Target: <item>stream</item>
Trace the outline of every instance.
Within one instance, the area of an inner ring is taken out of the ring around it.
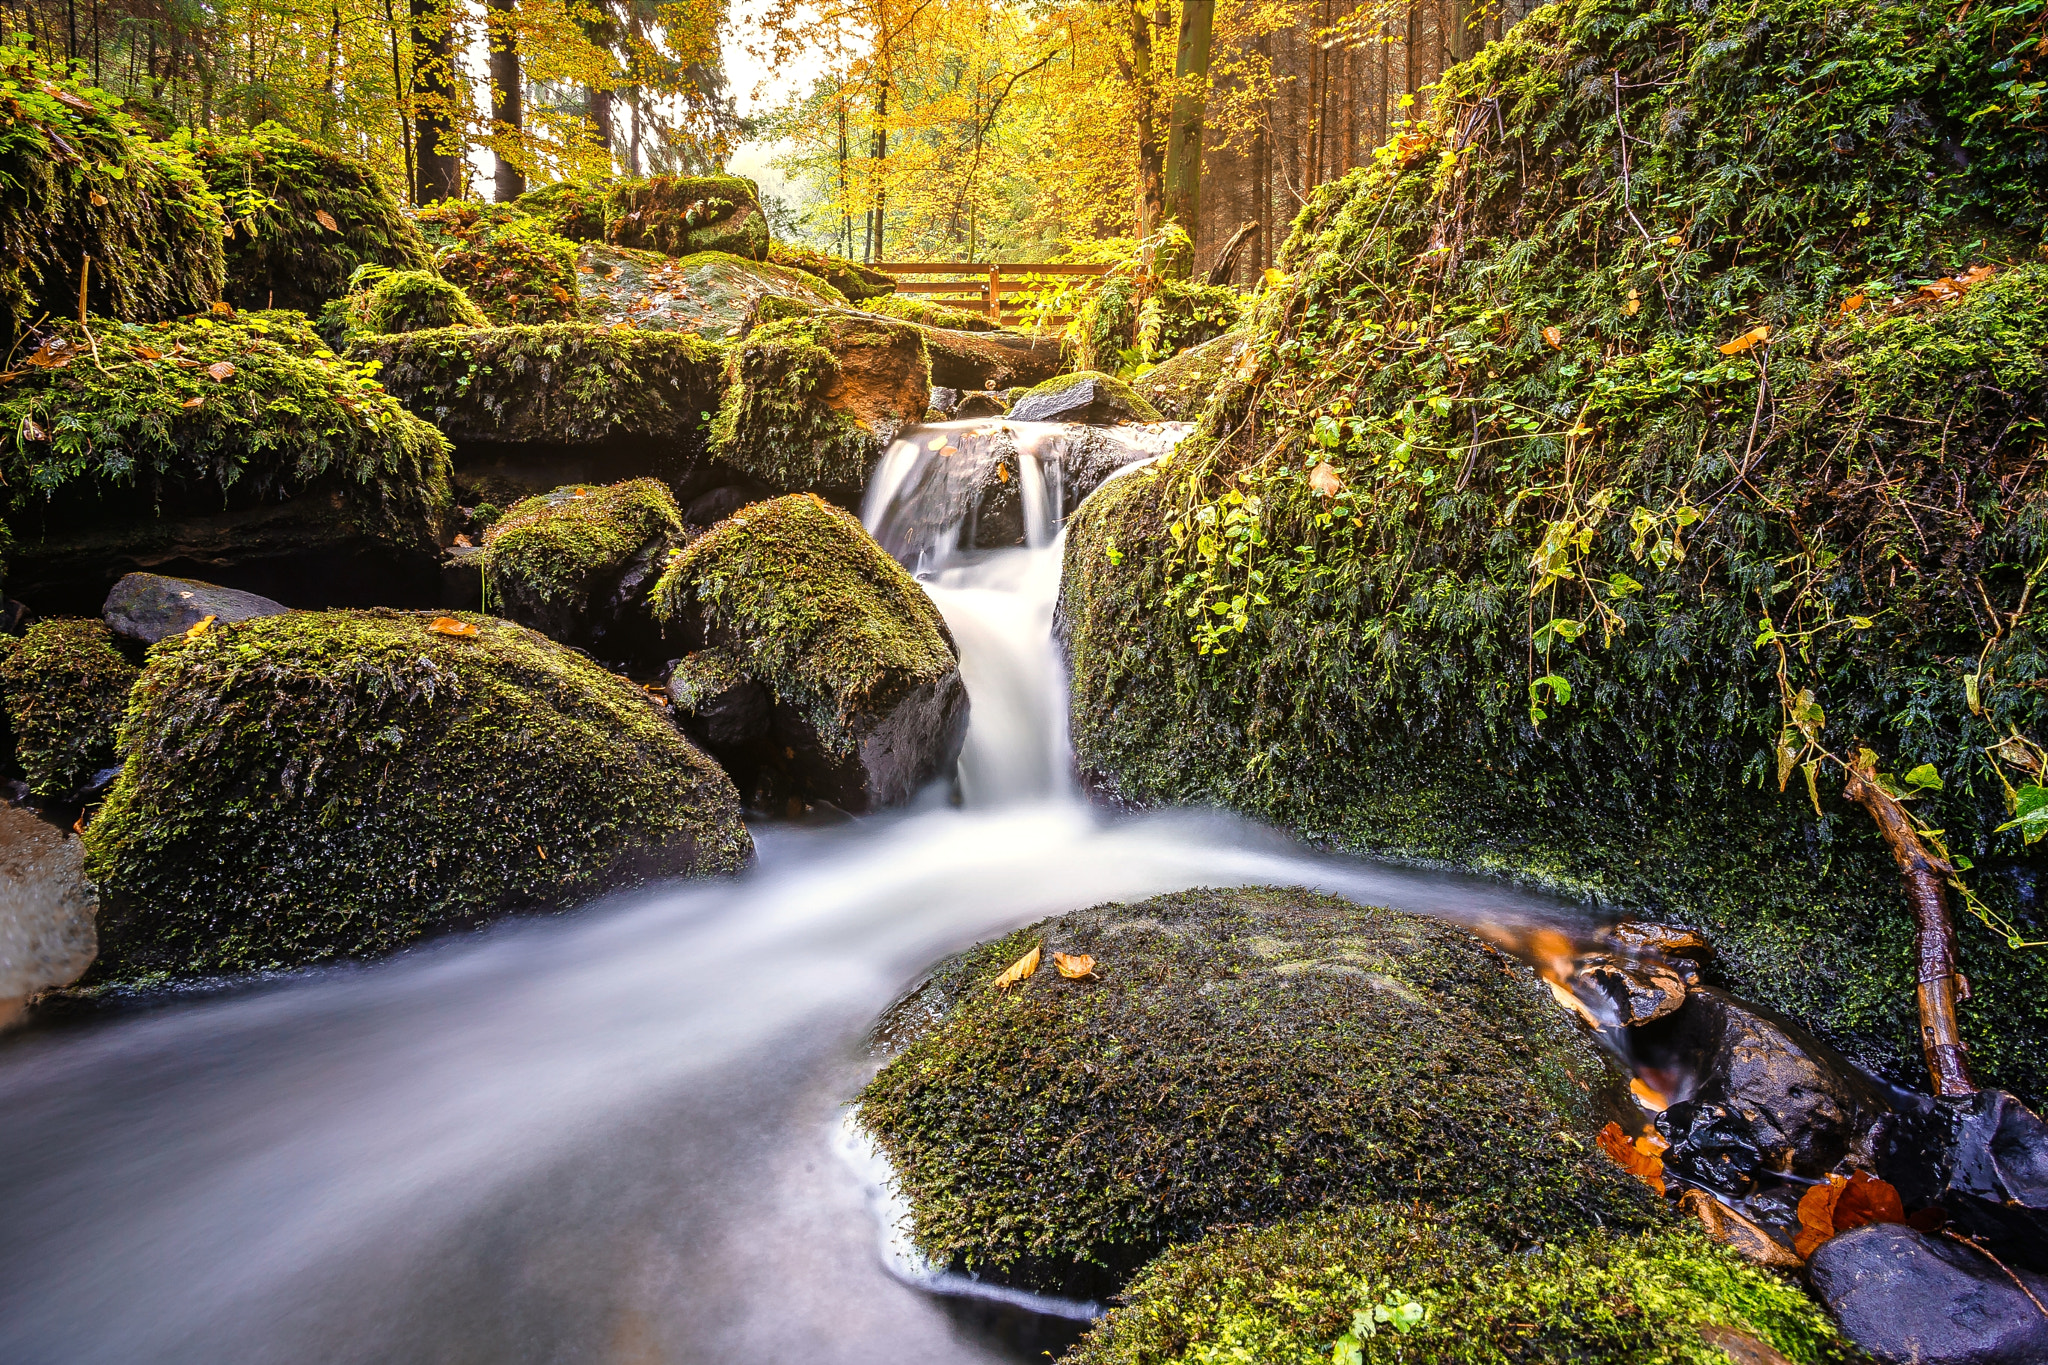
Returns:
[[[889,1242],[877,1170],[843,1120],[845,1103],[879,1063],[866,1046],[871,1022],[938,958],[1046,914],[1197,885],[1299,884],[1480,927],[1585,936],[1589,911],[1479,879],[1314,854],[1255,824],[1188,810],[1116,817],[1091,808],[1073,791],[1064,736],[1065,693],[1049,631],[1059,575],[1060,427],[1003,432],[1025,518],[1024,548],[960,552],[974,423],[908,431],[878,469],[864,521],[925,582],[957,637],[973,710],[954,800],[936,790],[908,810],[824,827],[757,826],[758,864],[735,880],[648,886],[574,910],[438,940],[386,959],[139,998],[0,1039],[0,1360],[12,1365],[96,1362],[604,1361],[968,1362],[1043,1359],[1080,1330],[1085,1308],[1031,1301],[930,1272]]]

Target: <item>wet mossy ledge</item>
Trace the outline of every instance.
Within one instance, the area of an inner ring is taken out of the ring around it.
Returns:
[[[1960,1011],[1976,1077],[2037,1101],[2048,1092],[2048,954],[2005,942],[2048,937],[2037,893],[2043,858],[2010,831],[2006,789],[2033,780],[1998,749],[2014,733],[2048,737],[2039,567],[2048,556],[2040,433],[2048,417],[2048,172],[2038,130],[2001,102],[1988,63],[2002,18],[1906,3],[1577,3],[1543,8],[1447,78],[1425,119],[1305,205],[1235,366],[1191,441],[1163,467],[1106,487],[1070,525],[1061,622],[1072,660],[1076,758],[1097,788],[1127,801],[1225,804],[1341,847],[1490,869],[1708,929],[1727,985],[1798,1019],[1891,1079],[1922,1084],[1911,913],[1871,819],[1841,799],[1841,771],[1807,750],[1808,733],[1838,756],[1872,749],[1886,773],[1937,776],[1912,808],[1975,866],[1962,873],[1994,924],[1954,907],[1974,1000]]]
[[[10,342],[43,315],[77,317],[81,269],[86,267],[88,311],[138,321],[154,321],[205,308],[221,295],[225,274],[222,207],[189,157],[175,147],[151,141],[111,96],[80,80],[67,66],[10,42],[0,44],[0,179],[9,189],[0,199],[0,325]]]
[[[278,615],[169,638],[150,650],[121,738],[122,773],[85,830],[87,869],[102,891],[99,979],[259,970],[376,953],[513,910],[563,906],[642,878],[735,872],[752,854],[732,783],[630,683],[536,632],[492,617],[374,610]]]
[[[1195,890],[1048,919],[949,961],[897,1012],[917,1034],[860,1096],[859,1121],[893,1160],[917,1245],[935,1261],[1014,1283],[1095,1294],[1117,1285],[1145,1260],[1218,1224],[1266,1224],[1302,1211],[1372,1199],[1430,1199],[1511,1247],[1601,1224],[1618,1230],[1649,1225],[1654,1202],[1593,1145],[1623,1085],[1609,1063],[1531,971],[1452,925],[1297,890]],[[1036,946],[1043,954],[1038,972],[1006,990],[995,983],[1004,969]],[[1070,981],[1054,969],[1054,953],[1093,957],[1093,975]]]
[[[1265,1229],[1234,1229],[1170,1251],[1149,1265],[1114,1309],[1063,1360],[1066,1365],[1200,1365],[1239,1360],[1268,1365],[1315,1365],[1348,1358],[1362,1365],[1427,1362],[1431,1365],[1714,1365],[1769,1358],[1741,1339],[1767,1347],[1792,1365],[1829,1365],[1858,1359],[1813,1301],[1778,1276],[1744,1262],[1690,1228],[1627,1235],[1595,1230],[1515,1253],[1429,1205],[1376,1204],[1304,1215]]]
[[[116,738],[138,670],[118,649],[109,627],[97,619],[56,619],[34,622],[21,637],[0,637],[0,706],[4,706],[15,757],[31,795],[48,800],[65,801],[90,787],[96,774],[114,764]]]
[[[665,566],[669,549],[683,540],[683,521],[667,486],[657,479],[643,478],[609,486],[570,485],[513,505],[482,535],[485,603],[494,612],[563,642],[592,647],[606,658],[619,659],[641,642],[634,636],[652,634],[646,599]]]

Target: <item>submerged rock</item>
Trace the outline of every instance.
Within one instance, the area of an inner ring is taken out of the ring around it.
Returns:
[[[946,962],[894,1015],[912,1020],[913,1039],[861,1095],[859,1120],[893,1159],[917,1244],[936,1261],[1030,1286],[1092,1293],[1111,1287],[1147,1258],[1216,1224],[1260,1224],[1326,1205],[1378,1199],[1431,1201],[1510,1246],[1591,1226],[1638,1227],[1653,1217],[1653,1197],[1594,1147],[1620,1083],[1607,1059],[1533,972],[1451,925],[1294,889],[1193,891],[1053,918]],[[1037,973],[1005,991],[995,978],[1034,946],[1044,953]],[[1055,970],[1054,953],[1092,957],[1092,975],[1071,981]]]
[[[1915,1207],[1939,1203],[1956,1225],[1989,1243],[2001,1255],[2048,1273],[2048,1123],[2006,1091],[1989,1088],[1967,1097],[1929,1101],[1921,1110],[1890,1115],[1871,1142],[1879,1174],[1895,1186],[1906,1203]]]
[[[482,568],[488,601],[495,612],[564,643],[582,646],[607,659],[624,662],[650,654],[656,638],[646,600],[671,548],[682,538],[682,519],[666,486],[654,479],[641,479],[606,487],[571,485],[516,504],[483,534]]]
[[[2023,1270],[2006,1271],[1971,1246],[1900,1225],[1872,1223],[1831,1238],[1816,1250],[1808,1263],[1812,1284],[1850,1342],[1886,1365],[2038,1365],[2048,1357],[2048,1280]]]
[[[95,957],[97,896],[82,875],[81,841],[12,803],[0,803],[0,1029],[14,1021],[26,1001],[43,991],[70,984],[86,971]]]
[[[1095,371],[1081,371],[1042,381],[1011,403],[1008,416],[1017,421],[1071,422],[1110,426],[1120,422],[1152,422],[1161,420],[1160,412],[1122,381]]]
[[[1429,1365],[1631,1365],[1651,1361],[1715,1362],[1732,1365],[1814,1365],[1841,1359],[1839,1335],[1814,1304],[1780,1277],[1742,1264],[1692,1231],[1673,1229],[1627,1236],[1595,1231],[1548,1240],[1540,1247],[1514,1254],[1471,1226],[1427,1205],[1370,1204],[1297,1216],[1263,1231],[1231,1227],[1169,1252],[1147,1267],[1125,1295],[1065,1360],[1070,1365],[1158,1365],[1199,1362],[1401,1361]]]
[[[138,671],[116,648],[113,635],[102,621],[91,619],[61,619],[35,622],[18,642],[10,640],[0,668],[0,687],[16,755],[31,794],[58,801],[79,796],[94,785],[98,774],[114,763],[116,739]]]
[[[1586,954],[1577,960],[1571,987],[1582,998],[1604,1005],[1616,1024],[1635,1027],[1664,1017],[1683,1007],[1687,997],[1687,979],[1676,970],[1660,962],[1632,959],[1606,954]]]
[[[686,723],[716,747],[749,794],[828,801],[853,813],[898,804],[934,780],[949,776],[964,738],[969,706],[950,632],[923,589],[845,512],[812,495],[793,495],[743,508],[673,557],[655,590],[654,610],[674,641],[691,651],[722,650],[718,658],[685,660],[681,685],[670,681]],[[726,694],[740,677],[760,684],[773,702],[765,727],[713,737],[711,723],[698,708]]]
[[[104,895],[98,975],[121,978],[159,970],[182,974],[279,967],[381,951],[511,910],[558,907],[646,877],[733,872],[752,852],[731,782],[632,684],[534,631],[496,618],[378,611],[269,616],[166,641],[152,649],[123,738],[124,769],[85,833],[88,871]]]
[[[150,573],[131,573],[120,579],[109,593],[102,608],[102,619],[115,635],[147,644],[187,631],[209,616],[222,624],[284,613],[290,609],[263,596],[193,579],[174,578]]]

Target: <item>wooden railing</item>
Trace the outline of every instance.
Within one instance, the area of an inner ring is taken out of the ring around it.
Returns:
[[[983,314],[1001,326],[1036,321],[1044,325],[1062,325],[1073,316],[1067,312],[1038,317],[1033,306],[1015,298],[1050,277],[1102,277],[1113,268],[1106,264],[1032,263],[887,262],[872,267],[894,278],[898,292],[928,297],[932,302]]]

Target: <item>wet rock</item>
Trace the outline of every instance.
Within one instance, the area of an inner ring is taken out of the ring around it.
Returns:
[[[1657,1128],[1672,1146],[1662,1155],[1667,1172],[1731,1196],[1747,1194],[1763,1176],[1788,1174],[1813,1179],[1833,1168],[1891,1106],[1884,1092],[1843,1058],[1795,1024],[1709,988],[1694,987],[1679,1010],[1630,1032],[1639,1064],[1692,1077],[1671,1105],[1657,1116]]]
[[[682,519],[667,488],[657,479],[640,479],[606,487],[571,485],[516,504],[484,534],[482,565],[487,599],[495,613],[619,663],[658,654],[657,637],[645,601],[671,547],[682,539]]]
[[[1950,1239],[1894,1224],[1868,1224],[1828,1240],[1814,1252],[1808,1266],[1814,1289],[1850,1341],[1886,1365],[2035,1365],[2048,1360],[2048,1316],[2039,1305],[2048,1302],[2048,1280],[2021,1269],[2009,1275],[1980,1252]]]
[[[755,747],[772,741],[772,699],[766,687],[743,673],[730,651],[713,648],[691,654],[671,667],[664,684],[680,725],[729,769],[744,762]]]
[[[1611,1017],[1622,1026],[1638,1026],[1664,1017],[1681,1008],[1687,997],[1687,980],[1674,969],[1660,962],[1628,959],[1607,954],[1589,954],[1578,958],[1571,987],[1583,999],[1604,1004]]]
[[[483,546],[473,545],[452,545],[444,549],[441,558],[441,592],[436,605],[451,610],[481,610],[483,598]]]
[[[743,791],[766,789],[808,802],[825,801],[856,813],[901,803],[933,780],[950,776],[965,735],[968,702],[950,632],[924,591],[849,514],[813,495],[791,495],[746,507],[692,542],[671,560],[655,591],[653,607],[672,641],[689,650],[723,649],[735,674],[759,684],[773,701],[769,741],[733,769]],[[720,681],[709,695],[721,695],[731,684]]]
[[[727,484],[713,488],[693,499],[683,511],[683,521],[688,527],[709,527],[729,517],[742,508],[772,495],[757,487]]]
[[[1008,403],[1002,395],[994,391],[977,389],[962,395],[953,411],[954,417],[958,419],[975,419],[1003,416],[1008,410]]]
[[[1134,383],[1135,390],[1170,420],[1194,420],[1220,385],[1236,370],[1248,341],[1242,333],[1229,333],[1183,350],[1151,369]]]
[[[772,262],[752,261],[720,252],[704,252],[676,258],[652,252],[609,246],[585,246],[580,259],[580,281],[591,316],[607,326],[623,323],[636,330],[685,331],[709,340],[726,340],[745,334],[772,304],[790,304],[808,308],[828,307],[843,301],[825,282],[803,271]]]
[[[1028,390],[1013,402],[1008,416],[1017,421],[1075,422],[1109,426],[1121,422],[1150,422],[1162,420],[1159,411],[1123,382],[1096,371],[1081,371],[1047,380]]]
[[[81,841],[12,803],[0,805],[0,1028],[17,1018],[25,1002],[41,992],[72,983],[84,973],[95,957],[97,896],[83,877]]]
[[[1638,920],[1622,920],[1606,931],[1606,939],[1622,952],[1637,956],[1654,955],[1669,959],[1706,960],[1712,956],[1712,948],[1705,935],[1692,929]]]
[[[950,419],[961,400],[962,393],[959,388],[934,385],[931,391],[928,406],[930,411],[942,414],[940,420]]]
[[[1801,1263],[1799,1256],[1766,1226],[1697,1188],[1683,1191],[1679,1201],[1681,1209],[1695,1218],[1713,1240],[1729,1247],[1746,1260],[1759,1265],[1781,1268],[1797,1268]]]
[[[109,593],[102,610],[102,618],[115,635],[152,644],[168,635],[182,633],[210,615],[222,624],[283,613],[289,609],[266,597],[197,580],[166,577],[148,573],[131,573],[120,579]]]
[[[1998,1253],[2048,1272],[2048,1123],[2006,1091],[1989,1088],[1966,1098],[1929,1101],[1920,1111],[1891,1114],[1871,1139],[1878,1174],[1896,1186],[1909,1207],[1938,1203],[1960,1228],[1989,1242]]]

